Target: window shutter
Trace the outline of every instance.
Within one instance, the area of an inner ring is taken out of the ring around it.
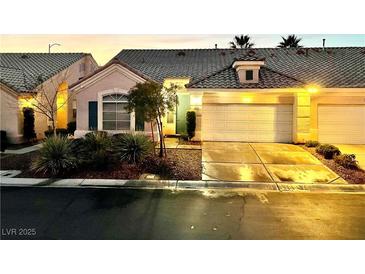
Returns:
[[[144,131],[144,121],[142,115],[142,113],[141,115],[137,109],[135,112],[135,130],[138,131]]]
[[[89,130],[97,130],[98,128],[98,110],[97,101],[89,101]]]

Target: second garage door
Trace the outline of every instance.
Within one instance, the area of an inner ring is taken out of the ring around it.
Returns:
[[[365,144],[365,105],[318,105],[318,139],[321,143],[344,144]]]
[[[256,105],[234,104],[204,104],[202,114],[202,137],[204,141],[232,141],[255,142],[292,142],[292,105]]]

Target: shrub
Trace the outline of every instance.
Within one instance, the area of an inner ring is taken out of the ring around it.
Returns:
[[[341,154],[340,150],[335,146],[328,144],[321,144],[316,148],[316,152],[324,156],[325,159],[333,159],[333,157]]]
[[[25,108],[27,107],[23,108],[23,115],[24,119],[23,124],[23,137],[28,141],[32,140],[36,138],[35,128],[35,124],[34,111],[32,108]]]
[[[195,136],[196,124],[196,113],[193,111],[188,111],[186,114],[187,132],[189,139],[191,139]]]
[[[82,160],[81,161],[85,163],[90,164],[96,168],[102,168],[114,160],[112,146],[112,141],[110,137],[108,137],[106,132],[102,131],[91,132],[86,134],[84,140],[82,144],[83,146],[81,156]]]
[[[142,161],[141,166],[145,172],[159,175],[161,178],[166,179],[173,177],[174,163],[170,162],[168,159],[164,158],[157,157],[150,155],[152,156],[148,156]]]
[[[0,133],[0,151],[4,152],[8,145],[8,141],[6,131],[1,130]]]
[[[316,147],[320,145],[321,144],[317,141],[310,140],[306,142],[305,145],[307,147]]]
[[[359,168],[358,163],[357,159],[356,161],[356,156],[353,154],[341,154],[343,155],[339,155],[335,156],[334,161],[338,164],[348,169],[357,169]]]
[[[68,130],[64,128],[57,128],[56,130],[56,134],[57,136],[66,137],[68,136]],[[53,130],[50,129],[44,132],[44,133],[47,138],[53,136]]]
[[[124,161],[128,161],[129,163],[133,163],[135,164],[140,162],[151,152],[153,148],[153,144],[148,137],[142,134],[124,134],[117,137],[115,148],[120,155],[120,159]]]
[[[42,146],[39,151],[40,155],[34,162],[31,168],[36,172],[40,172],[45,174],[49,174],[55,176],[65,172],[77,166],[77,160],[74,156],[71,149],[71,142],[67,138],[59,136],[47,138],[44,142]]]
[[[76,129],[76,121],[72,121],[68,123],[67,126],[67,130],[68,134],[74,135],[74,133]]]

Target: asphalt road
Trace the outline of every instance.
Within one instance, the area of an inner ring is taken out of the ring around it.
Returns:
[[[365,194],[284,193],[274,192],[201,191],[189,190],[180,191],[158,190],[109,189],[79,188],[1,187],[1,239],[8,239],[365,239]]]

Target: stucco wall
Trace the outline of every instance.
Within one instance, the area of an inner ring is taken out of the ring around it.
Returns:
[[[7,132],[7,136],[10,142],[14,143],[18,143],[21,141],[22,137],[19,126],[19,115],[20,115],[19,111],[17,95],[10,92],[4,87],[0,86],[0,91],[1,113],[1,122],[0,126],[1,130],[5,130]]]
[[[106,91],[114,90],[114,89],[127,92],[136,85],[137,82],[143,82],[143,79],[132,74],[124,68],[123,68],[118,65],[112,65],[79,85],[82,87],[74,90],[76,100],[77,108],[77,117],[76,121],[77,127],[77,132],[75,132],[76,137],[80,137],[89,131],[88,125],[89,113],[88,107],[89,105],[89,101],[98,101],[98,95]],[[150,132],[150,123],[145,123],[145,132]]]

